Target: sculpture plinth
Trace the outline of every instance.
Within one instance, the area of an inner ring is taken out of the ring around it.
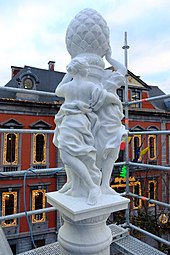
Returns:
[[[60,251],[62,255],[81,255],[79,254],[88,255],[110,255],[110,245],[112,240],[111,229],[106,225],[106,221],[110,214],[113,212],[125,209],[128,207],[129,199],[122,197],[119,195],[101,195],[100,200],[96,205],[92,206],[88,205],[85,198],[81,197],[76,197],[68,196],[58,192],[51,192],[46,194],[48,203],[52,205],[61,212],[64,222],[63,226],[59,229],[58,240],[60,244],[61,249]]]

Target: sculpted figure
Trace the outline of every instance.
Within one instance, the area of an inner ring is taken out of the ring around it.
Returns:
[[[56,94],[61,97],[64,97],[65,101],[55,119],[57,127],[55,135],[55,143],[58,147],[60,151],[60,155],[63,162],[65,166],[71,170],[72,176],[72,186],[71,195],[74,195],[74,183],[80,178],[86,188],[88,195],[87,204],[94,204],[97,202],[97,198],[100,194],[100,190],[99,186],[100,182],[100,171],[95,165],[96,155],[96,151],[94,147],[94,138],[91,132],[91,124],[88,118],[88,113],[90,114],[91,110],[89,106],[89,100],[95,88],[92,82],[87,83],[85,79],[87,75],[88,70],[88,66],[85,60],[76,58],[72,60],[70,64],[67,67],[68,74],[72,76],[74,79],[68,82],[63,82],[58,86],[56,90]],[[89,172],[89,167],[93,171],[93,177]],[[68,78],[67,76],[65,80]]]
[[[124,85],[124,75],[127,73],[125,67],[115,60],[111,59],[111,54],[109,38],[109,29],[106,22],[99,13],[92,9],[84,9],[75,16],[68,27],[66,34],[66,47],[71,56],[72,60],[67,67],[67,73],[56,89],[56,94],[60,97],[64,97],[64,102],[55,118],[56,127],[53,142],[59,148],[61,158],[65,166],[68,181],[59,192],[73,196],[83,196],[87,198],[87,203],[91,205],[96,204],[101,193],[108,194],[115,194],[116,192],[110,188],[109,183],[114,163],[118,156],[122,136],[126,133],[124,127],[121,123],[123,116],[122,105],[116,92],[116,89]],[[115,71],[108,70],[104,70],[104,63],[103,58],[104,56],[109,63],[113,66]]]
[[[98,127],[98,117],[95,112],[97,112],[103,105],[110,105],[115,99],[115,95],[103,89],[102,85],[97,86],[95,83],[88,80],[88,70],[89,66],[85,57],[78,57],[73,59],[67,67],[68,74],[66,75],[64,79],[58,86],[56,90],[56,94],[61,97],[64,97],[65,101],[61,107],[59,113],[55,116],[56,127],[54,139],[54,143],[59,149],[61,158],[66,168],[67,174],[71,182],[60,192],[67,191],[66,195],[79,196],[80,194],[80,190],[82,190],[81,196],[87,196],[87,204],[93,204],[97,203],[97,200],[101,193],[100,189],[101,177],[100,169],[96,167],[96,155],[95,140],[91,130],[96,130],[96,124]],[[81,188],[79,187],[81,182]]]
[[[117,193],[109,186],[110,182],[111,174],[113,169],[114,163],[118,157],[120,149],[120,145],[122,137],[126,135],[125,127],[122,125],[121,120],[124,118],[122,104],[116,91],[119,88],[123,85],[125,85],[125,79],[124,75],[126,74],[126,68],[122,64],[115,60],[111,58],[111,52],[109,49],[105,57],[106,57],[107,61],[113,66],[115,71],[105,70],[105,74],[102,81],[104,89],[113,94],[113,101],[109,104],[105,104],[95,113],[98,115],[100,126],[94,137],[95,137],[95,147],[97,151],[96,164],[99,169],[101,169],[102,173],[101,189],[102,193],[109,194],[113,194]]]
[[[64,97],[65,101],[55,119],[57,125],[54,138],[54,143],[59,149],[61,158],[67,169],[71,170],[72,188],[68,194],[75,195],[79,195],[74,191],[79,178],[84,185],[84,191],[87,191],[88,197],[87,204],[94,204],[97,202],[97,198],[100,194],[100,189],[99,187],[101,179],[100,170],[95,166],[96,156],[96,150],[94,147],[94,138],[91,131],[92,124],[89,119],[92,119],[91,113],[95,119],[95,117],[90,106],[91,99],[94,98],[94,94],[97,99],[95,103],[93,100],[93,107],[98,108],[104,100],[106,93],[101,89],[97,89],[94,83],[86,81],[86,77],[88,72],[88,64],[84,58],[74,58],[67,68],[68,74],[56,90],[56,94],[61,97]],[[66,82],[71,79],[69,78],[73,76],[73,80]]]

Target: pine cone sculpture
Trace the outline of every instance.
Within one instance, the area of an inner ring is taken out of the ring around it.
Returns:
[[[103,18],[96,10],[90,9],[85,9],[81,11],[80,11],[70,23],[67,29],[66,36],[66,46],[68,51],[72,58],[80,54],[87,53],[92,53],[102,57],[104,56],[110,44],[109,41],[109,36],[110,34],[109,29],[106,22]]]

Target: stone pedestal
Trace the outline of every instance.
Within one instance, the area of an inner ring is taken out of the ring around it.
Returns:
[[[110,228],[106,225],[106,221],[110,214],[113,212],[125,209],[128,207],[129,199],[122,197],[119,195],[102,195],[99,202],[94,206],[90,206],[86,203],[86,199],[83,197],[73,197],[62,194],[58,192],[52,192],[46,194],[48,203],[49,203],[62,213],[62,215],[64,222],[63,226],[59,229],[58,240],[60,244],[61,250],[60,249],[61,255],[110,255],[110,245],[112,240],[112,236]]]

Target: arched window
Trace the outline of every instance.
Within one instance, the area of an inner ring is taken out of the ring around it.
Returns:
[[[32,210],[36,210],[45,208],[46,199],[45,196],[46,190],[32,190]],[[44,222],[46,220],[46,216],[45,213],[39,213],[32,216],[32,221],[33,223]]]
[[[141,182],[139,182],[137,181],[133,187],[133,193],[140,196],[141,194]],[[141,199],[137,198],[133,198],[133,208],[136,209],[141,207],[142,205]]]
[[[5,130],[4,131],[2,135],[2,155],[1,153],[2,158],[0,167],[0,171],[8,172],[9,171],[15,171],[19,170],[21,166],[20,161],[21,157],[21,139],[20,141],[21,135],[19,135],[19,133],[14,132],[16,131],[10,132],[5,132]],[[23,124],[19,122],[15,119],[11,118],[2,123],[1,122],[1,127],[5,129],[10,129],[12,130],[15,129],[19,129],[23,128]]]
[[[156,159],[156,135],[149,135],[148,138],[148,144],[149,148],[148,155],[150,160],[152,160]]]
[[[36,131],[32,134],[31,145],[31,166],[34,168],[38,169],[45,168],[48,166],[49,166],[49,134],[48,134],[42,131],[45,130],[49,130],[51,127],[51,125],[43,120],[39,120],[29,126],[31,127],[31,129],[41,130],[39,134],[39,131],[37,134]]]
[[[6,157],[6,161],[12,163],[14,160],[15,162],[15,149],[16,139],[16,135],[14,134],[7,134],[7,146]]]
[[[156,180],[149,180],[148,183],[148,198],[153,199],[151,200],[156,200],[156,194],[157,184]],[[153,203],[149,203],[149,206],[154,206],[154,204]]]
[[[46,164],[46,134],[39,133],[41,134],[34,134],[33,141],[33,164]]]
[[[14,165],[18,164],[18,134],[14,133],[5,133],[4,136],[4,142],[3,159],[3,163],[4,165],[8,165],[10,164]]]
[[[5,216],[17,213],[17,192],[2,192],[2,216]],[[16,224],[16,217],[15,219],[11,219],[3,221],[2,224],[3,226],[7,227],[11,226],[15,226]]]
[[[141,140],[141,135],[134,135],[133,138],[133,161],[136,162],[139,160],[137,159],[141,160],[140,155]]]

